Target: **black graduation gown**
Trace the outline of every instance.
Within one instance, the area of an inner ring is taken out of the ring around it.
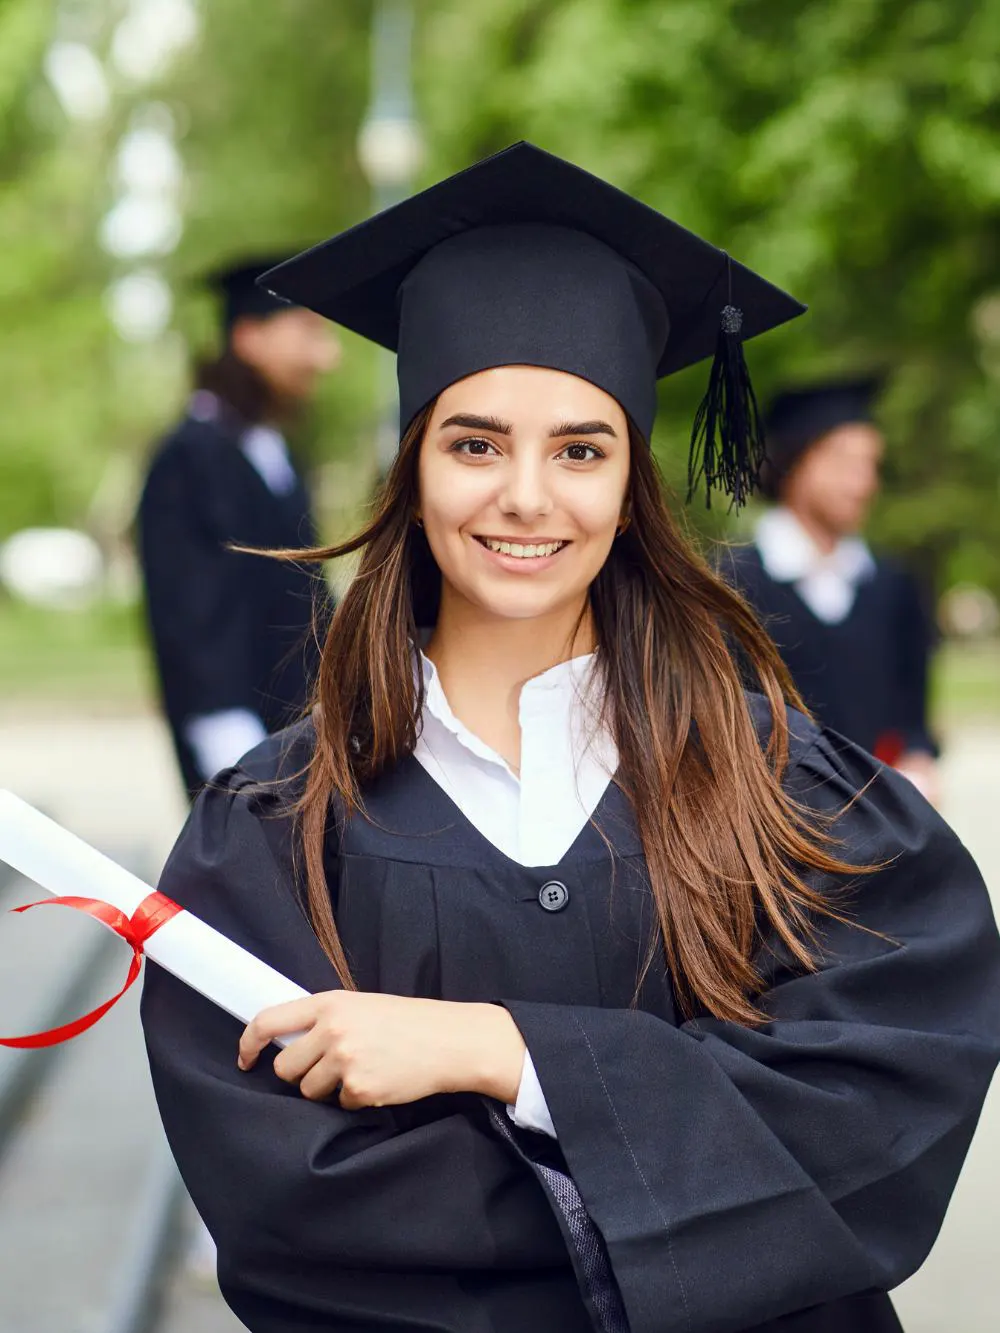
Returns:
[[[731,578],[755,610],[774,640],[806,704],[820,722],[888,761],[909,749],[937,752],[927,723],[927,688],[929,661],[934,635],[914,578],[891,562],[879,557],[872,575],[860,582],[851,612],[838,624],[823,623],[804,602],[791,583],[776,581],[768,574],[755,545],[732,551]]]
[[[557,867],[522,868],[480,836],[412,756],[367,791],[368,812],[331,837],[327,857],[339,927],[361,989],[506,1005],[527,1041],[559,1138],[512,1130],[502,1107],[473,1095],[436,1097],[406,1106],[353,1112],[307,1100],[275,1076],[268,1056],[248,1075],[235,1067],[240,1024],[155,966],[147,969],[142,1012],[155,1090],[170,1143],[195,1202],[218,1244],[220,1284],[235,1313],[256,1333],[422,1329],[448,1333],[737,1333],[887,1333],[900,1327],[885,1293],[918,1268],[936,1237],[1000,1050],[1000,944],[983,881],[957,838],[907,781],[797,715],[788,792],[814,809],[840,813],[834,824],[849,859],[887,864],[857,890],[852,911],[869,932],[825,923],[821,971],[803,976],[778,947],[762,953],[769,1023],[756,1031],[706,1017],[680,1022],[667,976],[654,968],[632,1009],[638,959],[652,920],[640,846],[629,810],[612,784],[595,814],[616,855],[589,824]],[[336,985],[293,890],[289,821],[271,778],[299,770],[312,742],[308,723],[266,743],[201,795],[161,878],[161,889],[313,992]],[[561,911],[542,910],[539,890],[554,879],[568,891]]]
[[[187,416],[155,453],[142,494],[138,516],[140,556],[145,585],[147,614],[164,705],[186,786],[192,794],[204,783],[184,733],[184,724],[193,717],[221,710],[247,709],[259,715],[269,732],[294,721],[306,705],[315,656],[311,630],[314,598],[324,597],[322,581],[309,569],[227,550],[228,543],[267,548],[308,546],[316,541],[308,497],[301,478],[287,495],[275,494],[240,449],[241,425],[226,415],[210,420]]]

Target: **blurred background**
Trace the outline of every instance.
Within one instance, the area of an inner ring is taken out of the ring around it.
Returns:
[[[184,408],[193,360],[217,350],[217,313],[201,275],[235,253],[299,249],[508,143],[526,137],[631,191],[807,301],[810,314],[747,349],[760,395],[782,382],[881,366],[889,374],[878,417],[888,439],[883,486],[867,535],[917,574],[942,634],[933,669],[932,711],[943,746],[943,810],[980,860],[994,893],[1000,894],[1000,856],[993,833],[1000,798],[1000,0],[337,0],[0,0],[0,781],[153,881],[187,805],[157,702],[133,544],[134,514],[151,449]],[[152,1329],[210,1333],[236,1327],[190,1253],[192,1229],[161,1150],[131,997],[98,1029],[52,1058],[0,1055],[0,1333]],[[325,378],[300,447],[309,464],[321,531],[330,541],[352,530],[395,443],[392,361],[346,333],[341,369]],[[996,1327],[1000,1110],[992,1104],[936,1253],[897,1302],[910,1333],[986,1333]],[[92,931],[25,920],[0,924],[0,1029],[24,1031],[108,988],[124,965],[121,953],[91,955]],[[654,445],[668,477],[683,494],[689,421],[704,386],[704,366],[667,381]],[[689,520],[709,538],[745,536],[752,520],[692,509]],[[10,878],[0,881],[4,907],[29,891]]]

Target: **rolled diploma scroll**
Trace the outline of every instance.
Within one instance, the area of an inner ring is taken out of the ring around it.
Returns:
[[[53,895],[88,897],[103,900],[130,917],[152,890],[138,878],[9,791],[0,789],[0,859]],[[187,911],[182,910],[153,933],[143,949],[148,957],[241,1021],[248,1022],[265,1008],[307,996],[308,992]],[[275,1040],[284,1047],[298,1034],[290,1033]]]

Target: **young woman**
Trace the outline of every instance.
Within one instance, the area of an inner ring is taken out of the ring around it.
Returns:
[[[717,349],[704,438],[706,471],[738,493],[749,475],[738,331],[759,332],[799,307],[707,245],[569,164],[519,145],[271,274],[274,289],[398,348],[403,439],[374,518],[351,544],[362,564],[327,637],[312,715],[220,775],[199,800],[162,879],[161,889],[313,992],[309,999],[263,1012],[245,1029],[164,973],[150,967],[142,1007],[156,1091],[169,1138],[191,1192],[218,1243],[220,1284],[234,1311],[256,1333],[422,1329],[450,1333],[724,1333],[880,1333],[899,1328],[886,1292],[921,1264],[939,1227],[997,1058],[1000,1041],[1000,949],[985,888],[964,848],[910,784],[803,715],[775,650],[743,603],[714,576],[672,523],[648,446],[657,376]],[[745,693],[735,651],[753,671],[757,692]]]

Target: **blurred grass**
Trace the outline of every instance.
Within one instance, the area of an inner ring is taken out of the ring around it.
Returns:
[[[944,732],[954,726],[969,725],[979,720],[1000,724],[1000,639],[975,641],[946,641],[936,655],[931,684],[931,709],[936,723]]]
[[[106,602],[75,610],[55,611],[0,597],[0,710],[7,712],[47,707],[65,713],[74,709],[89,712],[134,712],[150,706],[156,698],[151,662],[147,648],[140,606]]]
[[[140,607],[106,603],[75,611],[51,611],[0,597],[0,709],[8,712],[26,707],[95,712],[135,712],[155,705],[156,693]],[[1000,724],[1000,640],[974,642],[946,642],[936,657],[932,686],[933,714],[942,730],[982,721]]]

